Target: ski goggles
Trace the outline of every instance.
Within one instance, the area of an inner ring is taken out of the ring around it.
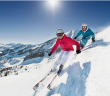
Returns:
[[[57,37],[63,36],[63,33],[57,33]]]
[[[88,28],[86,26],[82,26],[82,28]]]

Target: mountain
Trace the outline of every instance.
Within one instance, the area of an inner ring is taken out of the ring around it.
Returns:
[[[26,64],[27,65],[34,63],[40,63],[46,56],[47,58],[47,55],[51,50],[57,38],[53,38],[53,39],[47,41],[41,44],[31,45],[33,44],[16,44],[12,43],[8,44],[0,44],[0,77],[6,76],[12,74],[12,73],[17,74],[18,74],[19,69],[22,69],[24,66],[24,70],[26,66],[26,70],[27,68]],[[72,38],[73,38],[74,32],[78,32],[75,30],[76,31],[72,30],[74,31],[70,31],[66,33],[66,34]],[[55,53],[59,52],[60,50],[61,52],[61,48],[59,46]],[[12,72],[13,71],[15,72]]]
[[[96,42],[92,44],[90,39],[86,47],[82,50],[81,54],[77,54],[76,58],[74,54],[70,57],[65,65],[63,70],[60,76],[56,78],[52,86],[54,90],[48,91],[47,86],[50,82],[55,74],[54,73],[48,76],[45,81],[41,83],[42,87],[41,91],[37,92],[32,89],[34,85],[47,75],[49,71],[50,71],[54,64],[60,54],[60,52],[61,48],[59,47],[55,53],[50,57],[47,56],[54,44],[56,40],[56,38],[54,38],[41,44],[36,45],[10,44],[1,44],[0,47],[0,52],[1,56],[0,60],[1,64],[1,70],[4,70],[2,74],[0,74],[4,77],[0,77],[0,90],[3,90],[0,92],[0,96],[110,96],[110,90],[109,92],[110,86],[110,82],[109,84],[110,78],[110,70],[109,72],[110,66],[110,61],[109,57],[110,44],[109,33],[110,27],[109,27],[104,30],[96,34]],[[75,30],[76,31],[73,30],[66,33],[66,34],[72,38],[74,38],[75,34],[79,31]],[[3,74],[7,71],[11,71],[8,75],[4,76]],[[15,71],[16,75],[13,75]],[[17,47],[18,49],[15,48]]]

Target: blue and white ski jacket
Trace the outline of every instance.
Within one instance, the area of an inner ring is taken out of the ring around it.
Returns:
[[[95,38],[95,36],[94,32],[90,29],[89,29],[85,32],[84,33],[81,29],[79,32],[76,36],[76,38],[82,34],[83,38],[82,36],[82,39],[86,39],[87,37],[92,36],[92,38]]]

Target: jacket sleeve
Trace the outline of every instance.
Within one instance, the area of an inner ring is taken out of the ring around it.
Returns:
[[[76,36],[76,38],[81,35],[81,31],[79,31],[79,32]]]
[[[76,45],[76,50],[80,50],[80,44],[76,41],[70,38],[69,37],[69,42],[74,45]]]
[[[94,32],[90,29],[91,34],[89,35],[92,35],[92,38],[95,38],[95,36]]]
[[[52,53],[53,54],[55,50],[56,50],[59,45],[58,39],[55,44],[50,53]]]

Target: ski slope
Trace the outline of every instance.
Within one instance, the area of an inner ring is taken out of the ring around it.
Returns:
[[[57,53],[50,58],[47,56],[45,56],[40,63],[32,63],[27,65],[28,69],[29,67],[29,71],[30,72],[26,71],[21,74],[17,75],[12,75],[5,77],[0,78],[0,96],[110,96],[110,71],[110,61],[109,57],[110,57],[109,53],[110,49],[110,35],[109,30],[110,32],[110,27],[109,27],[104,30],[96,34],[96,42],[92,44],[90,39],[87,45],[83,50],[81,54],[79,54],[75,57],[74,53],[71,57],[70,57],[65,65],[63,70],[60,76],[57,77],[53,83],[52,88],[54,89],[50,91],[50,90],[47,89],[47,86],[50,82],[55,74],[53,73],[46,78],[41,84],[41,90],[37,92],[32,89],[34,85],[38,82],[46,75],[47,75],[50,70],[54,64],[60,54],[60,52]]]

